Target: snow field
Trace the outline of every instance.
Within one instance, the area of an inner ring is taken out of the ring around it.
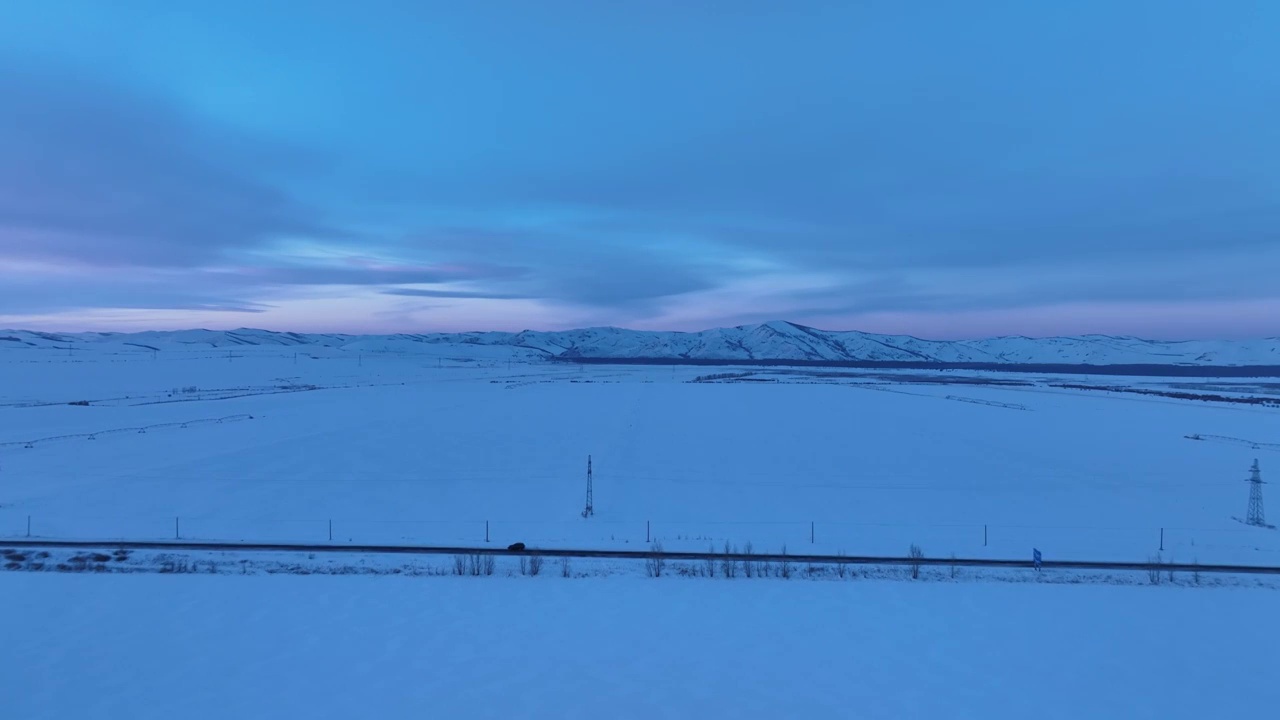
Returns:
[[[988,718],[1186,718],[1268,716],[1280,708],[1276,684],[1242,682],[1266,666],[1279,633],[1271,592],[1229,589],[884,582],[759,582],[725,593],[725,582],[681,579],[423,578],[0,573],[0,597],[12,622],[0,663],[7,717],[35,720],[75,717],[182,718],[421,718],[983,717]]]
[[[294,361],[291,349],[255,349],[244,357],[156,360],[85,356],[75,362],[3,364],[6,385],[0,398],[0,442],[243,414],[254,420],[38,443],[31,449],[0,446],[0,537],[33,535],[46,537],[328,541],[331,519],[334,542],[481,544],[521,541],[540,546],[636,547],[656,538],[673,550],[752,544],[756,550],[901,555],[915,542],[930,556],[1027,557],[1035,546],[1048,558],[1142,560],[1157,554],[1180,561],[1280,564],[1278,533],[1244,526],[1245,472],[1256,453],[1247,447],[1185,440],[1192,433],[1263,439],[1280,437],[1280,411],[1038,388],[937,385],[877,386],[888,392],[826,384],[685,382],[713,370],[484,363],[455,367],[400,355]],[[204,390],[301,385],[321,389],[213,399]],[[596,518],[581,519],[588,453],[595,463]],[[19,403],[112,399],[89,407]],[[1027,407],[1026,411],[951,400],[948,396]],[[200,389],[196,399],[168,394],[190,385]]]
[[[591,368],[385,356],[298,361],[286,350],[170,360],[88,355],[59,362],[0,361],[0,443],[237,415],[254,418],[0,447],[0,536],[54,537],[327,541],[332,518],[333,542],[470,544],[524,542],[532,546],[645,547],[645,532],[671,550],[753,545],[756,550],[901,555],[915,542],[930,556],[1026,557],[1143,560],[1157,553],[1163,527],[1166,560],[1279,564],[1277,532],[1243,526],[1246,469],[1257,451],[1238,444],[1186,440],[1191,433],[1263,440],[1280,437],[1280,414],[1273,410],[1034,388],[906,384],[869,389],[827,384],[685,382],[716,369]],[[563,579],[553,558],[537,578],[521,577],[505,557],[493,577],[443,577],[451,560],[191,553],[192,567],[167,575],[163,557],[140,552],[115,573],[49,572],[75,552],[57,551],[0,573],[0,606],[9,620],[0,662],[1,716],[33,720],[73,717],[184,718],[646,718],[767,717],[1197,718],[1275,715],[1280,703],[1275,683],[1251,683],[1280,640],[1272,584],[1228,577],[1150,586],[1139,572],[1112,585],[1050,571],[1028,582],[1020,575],[963,569],[958,581],[926,568],[926,581],[898,580],[906,570],[862,569],[858,579],[741,579],[681,577],[644,578],[641,562],[573,561],[574,577]],[[588,453],[595,462],[596,518],[580,518]]]

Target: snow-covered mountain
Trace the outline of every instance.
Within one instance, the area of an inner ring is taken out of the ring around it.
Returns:
[[[718,360],[784,360],[1029,363],[1252,365],[1280,365],[1280,338],[1240,341],[1156,341],[1099,335],[1053,338],[1004,337],[978,340],[934,341],[905,336],[881,335],[852,331],[823,331],[788,322],[773,322],[689,333],[637,331],[614,328],[595,328],[555,332],[490,332],[377,335],[303,334],[251,329],[228,331],[193,330],[128,333],[47,333],[28,331],[0,331],[0,351],[42,348],[69,350],[98,348],[134,352],[161,352],[182,349],[273,347],[318,348],[352,351],[468,355],[489,358],[640,358]]]

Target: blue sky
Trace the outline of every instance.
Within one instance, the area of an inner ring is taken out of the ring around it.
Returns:
[[[619,326],[685,330],[784,318],[822,327],[949,337],[1100,332],[1167,338],[1280,335],[1280,59],[1280,5],[1269,2],[392,2],[77,2],[50,0],[0,9],[0,326],[64,329],[235,327],[366,332]]]

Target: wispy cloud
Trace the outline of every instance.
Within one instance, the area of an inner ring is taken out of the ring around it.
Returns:
[[[386,295],[410,297],[467,299],[494,299],[498,300],[521,299],[527,299],[527,297],[515,294],[493,293],[481,291],[446,290],[417,289],[413,288],[394,288],[382,291]]]
[[[121,9],[97,16],[103,27],[73,37],[56,12],[28,4],[46,36],[21,37],[11,22],[0,28],[0,121],[0,308],[12,314],[129,318],[251,314],[260,321],[341,329],[532,325],[554,328],[580,322],[690,328],[750,318],[874,322],[915,317],[1063,319],[1045,308],[1110,306],[1129,314],[1133,333],[1155,324],[1135,308],[1230,305],[1271,301],[1280,245],[1275,97],[1269,72],[1280,59],[1266,30],[1280,11],[1151,13],[1099,3],[1068,11],[1045,4],[1010,4],[992,12],[832,3],[817,11],[749,3],[730,20],[699,6],[601,4],[550,23],[520,2],[503,7],[522,32],[498,31],[485,12],[464,5],[431,17],[413,3],[297,15],[259,6],[230,10],[215,2],[192,11],[192,23]],[[316,42],[345,36],[357,17],[378,41]],[[199,48],[235,47],[215,57]]]
[[[254,168],[246,167],[245,146],[234,136],[206,128],[162,100],[137,94],[88,74],[47,66],[33,67],[0,57],[0,93],[8,110],[0,115],[0,256],[40,259],[70,258],[107,267],[159,267],[192,266],[216,260],[227,249],[250,246],[278,235],[328,236],[337,232],[279,188],[255,179]]]

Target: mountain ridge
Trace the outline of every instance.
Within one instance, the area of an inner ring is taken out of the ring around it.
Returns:
[[[1280,365],[1280,339],[1155,341],[1135,337],[1098,334],[1040,338],[1005,336],[972,340],[930,340],[911,336],[823,330],[787,321],[770,322],[693,332],[628,330],[611,326],[559,331],[407,333],[376,335],[283,332],[261,329],[54,333],[24,330],[0,330],[0,350],[50,348],[70,350],[117,345],[140,351],[159,352],[174,348],[315,347],[364,352],[422,352],[431,346],[463,352],[484,347],[486,357],[504,351],[529,358],[752,360],[865,361],[955,363],[1023,363],[1239,365]]]

